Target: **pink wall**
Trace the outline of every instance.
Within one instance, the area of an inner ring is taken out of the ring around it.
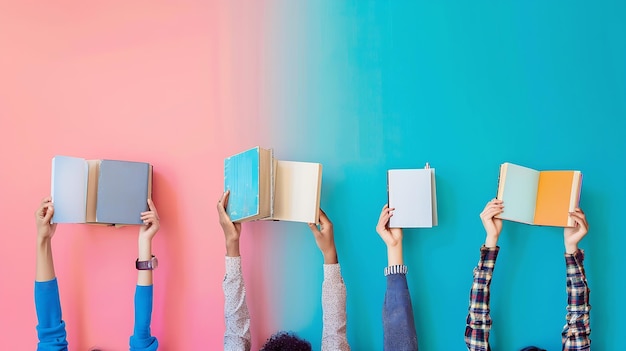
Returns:
[[[36,3],[17,1],[0,3],[0,179],[0,221],[4,227],[0,232],[0,342],[5,350],[34,349],[36,320],[32,298],[35,256],[35,236],[33,212],[50,187],[50,159],[56,154],[84,157],[145,161],[154,164],[154,199],[162,218],[162,228],[155,239],[154,250],[162,264],[155,274],[155,301],[152,332],[158,337],[163,350],[221,349],[224,326],[222,290],[224,244],[214,208],[222,189],[223,157],[259,143],[268,147],[261,122],[264,112],[260,54],[263,45],[264,7],[260,2],[250,2],[232,1],[223,6],[207,1],[111,1],[94,2],[70,1]],[[95,345],[110,350],[126,349],[132,326],[132,302],[136,273],[133,266],[136,255],[136,226],[119,229],[84,225],[59,225],[53,243],[57,275],[59,279],[63,310],[68,329],[70,349],[83,350]],[[263,280],[246,268],[265,264],[257,248],[264,246],[262,226],[256,226],[257,238],[244,242],[245,267],[249,295],[264,299]],[[256,348],[272,331],[272,322],[263,304],[250,301]]]

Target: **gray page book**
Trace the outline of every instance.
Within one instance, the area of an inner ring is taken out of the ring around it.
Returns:
[[[96,210],[96,218],[98,223],[121,224],[143,224],[140,218],[140,213],[148,210],[147,200],[151,195],[151,187],[152,169],[149,163],[109,160],[102,160],[99,167],[98,188],[98,192]]]
[[[425,169],[396,169],[388,170],[388,203],[390,208],[395,208],[393,215],[390,219],[389,226],[393,228],[428,228],[437,225],[436,197],[435,186],[435,170],[431,168]]]

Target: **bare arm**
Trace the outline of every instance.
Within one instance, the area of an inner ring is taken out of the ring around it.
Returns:
[[[241,233],[241,224],[232,222],[226,211],[229,199],[230,191],[226,191],[218,201],[217,208],[220,224],[224,233],[226,248],[226,257],[225,259],[226,271],[222,286],[225,300],[224,305],[225,330],[224,335],[224,351],[249,351],[251,347],[250,318],[245,297],[245,287],[241,267],[241,261],[239,245],[239,241]]]
[[[35,214],[36,219],[37,233],[36,262],[36,275],[35,280],[39,282],[49,281],[55,278],[55,274],[52,251],[51,241],[56,229],[56,224],[51,224],[50,222],[54,212],[54,208],[50,197],[43,199],[43,200]]]
[[[347,316],[346,308],[347,294],[345,285],[341,275],[336,248],[334,240],[334,231],[332,223],[324,211],[320,210],[320,224],[319,228],[315,223],[308,223],[309,227],[315,238],[316,243],[322,254],[324,259],[324,280],[322,286],[322,302],[323,320],[322,343],[321,347],[322,351],[337,351],[335,350],[345,351],[350,350],[346,334]]]

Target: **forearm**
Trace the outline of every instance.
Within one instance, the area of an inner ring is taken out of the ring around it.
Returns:
[[[36,257],[36,276],[35,280],[39,282],[43,282],[51,280],[55,278],[55,274],[54,267],[52,249],[51,242],[51,238],[37,238]]]
[[[563,346],[564,350],[585,350],[589,347],[591,342],[589,336],[591,332],[590,327],[590,319],[589,315],[591,307],[589,301],[589,290],[583,265],[584,255],[582,251],[577,250],[572,254],[566,254],[567,285],[568,303],[567,308],[566,323],[563,329],[562,336]]]
[[[57,279],[53,279],[42,282],[35,282],[34,296],[38,326],[36,327],[39,341],[38,345],[40,349],[45,349],[66,350],[67,345],[66,336],[65,324],[62,319],[62,315],[58,287]]]
[[[393,266],[402,265],[404,264],[403,259],[403,250],[402,243],[401,241],[394,246],[389,245],[387,246],[388,266]]]
[[[383,343],[385,351],[410,351],[417,350],[417,339],[412,304],[406,278],[407,267],[403,265],[388,266],[385,270],[385,274],[387,281],[387,287],[383,307],[383,326],[384,338]]]
[[[345,285],[342,278],[339,264],[324,264],[324,279],[322,287],[322,302],[323,320],[322,351],[330,350],[334,351],[338,350],[343,351],[350,349],[347,339],[347,318],[346,307],[347,293]]]
[[[496,259],[499,249],[498,247],[492,248],[484,246],[481,249],[481,254],[479,262],[473,273],[474,277],[470,294],[470,304],[466,321],[465,341],[469,350],[487,350],[488,346],[489,335],[492,323],[490,315],[490,286]]]
[[[138,261],[149,261],[152,257],[152,252],[151,248],[152,244],[151,239],[143,238],[140,236],[138,240]],[[153,274],[152,270],[138,270],[137,281],[137,286],[151,286],[153,283]]]
[[[224,296],[224,309],[225,325],[226,329],[224,335],[224,350],[250,350],[251,345],[250,324],[250,318],[245,298],[245,288],[241,268],[241,258],[226,256],[226,273],[222,285]]]

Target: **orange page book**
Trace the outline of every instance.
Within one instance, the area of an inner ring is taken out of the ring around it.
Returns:
[[[578,206],[578,202],[580,189],[580,172],[576,171],[541,171],[539,177],[534,223],[538,225],[543,225],[569,227],[574,226],[574,222],[567,213],[572,211]]]

